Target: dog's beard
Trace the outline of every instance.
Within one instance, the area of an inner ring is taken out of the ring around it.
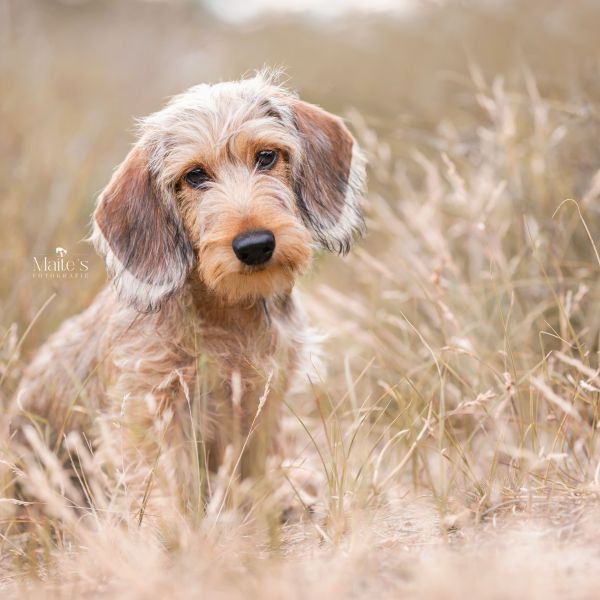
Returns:
[[[246,266],[238,260],[233,251],[230,237],[223,239],[213,236],[203,243],[200,249],[198,273],[201,280],[210,290],[231,304],[255,301],[262,298],[267,298],[291,292],[297,278],[308,270],[312,255],[310,236],[304,227],[295,223],[282,227],[273,228],[276,241],[275,253],[268,263],[258,266]]]

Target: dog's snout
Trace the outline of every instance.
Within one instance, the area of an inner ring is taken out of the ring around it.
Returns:
[[[254,266],[266,263],[272,256],[275,249],[275,238],[272,232],[268,230],[254,230],[256,231],[245,232],[237,236],[232,242],[232,246],[236,256],[243,264]]]

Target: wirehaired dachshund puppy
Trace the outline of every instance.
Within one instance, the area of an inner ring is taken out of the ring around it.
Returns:
[[[192,464],[202,463],[205,475],[216,472],[230,453],[242,479],[263,474],[267,457],[277,453],[277,422],[281,401],[309,361],[310,331],[294,285],[308,269],[316,247],[345,254],[364,225],[361,209],[366,167],[358,145],[340,118],[301,100],[281,86],[267,71],[245,80],[196,86],[174,98],[161,110],[140,121],[138,139],[99,197],[93,217],[92,242],[104,258],[112,281],[84,312],[66,321],[38,352],[25,374],[11,411],[14,435],[37,447],[41,442],[66,456],[74,432],[79,432],[104,469],[117,464],[131,506],[139,508],[149,491],[149,477],[168,486],[185,486]],[[178,448],[195,456],[185,460],[175,453]]]

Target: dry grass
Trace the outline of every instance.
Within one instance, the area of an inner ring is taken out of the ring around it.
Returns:
[[[60,246],[92,254],[82,244],[93,199],[127,148],[131,118],[157,107],[164,96],[198,80],[228,78],[265,62],[289,65],[290,80],[306,98],[347,114],[370,157],[369,235],[347,259],[322,256],[303,288],[312,319],[327,333],[328,378],[288,401],[287,420],[299,467],[320,474],[323,483],[315,516],[283,526],[277,524],[271,499],[233,483],[224,472],[207,507],[182,503],[166,514],[160,535],[111,506],[111,479],[97,473],[103,500],[84,517],[61,501],[61,481],[47,456],[32,483],[47,499],[52,517],[23,527],[14,516],[5,517],[0,546],[1,597],[163,598],[215,597],[593,598],[600,583],[597,540],[600,481],[599,251],[600,139],[597,42],[600,9],[592,2],[508,2],[500,8],[452,5],[410,23],[350,20],[325,26],[307,23],[261,23],[241,30],[221,25],[186,5],[96,2],[73,8],[51,2],[3,1],[0,22],[0,190],[1,403],[6,407],[31,350],[64,318],[86,305],[105,280],[101,263],[93,257],[89,280],[52,282],[31,279],[32,257]],[[253,510],[224,509],[219,493],[239,497],[253,496]],[[1,503],[11,508],[9,476]],[[3,449],[2,461],[11,462],[10,448]]]

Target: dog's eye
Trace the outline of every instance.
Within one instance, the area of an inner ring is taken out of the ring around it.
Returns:
[[[274,167],[277,162],[279,154],[277,150],[264,150],[257,153],[256,158],[256,165],[259,170],[268,170]]]
[[[210,181],[210,177],[209,176],[204,169],[200,167],[196,167],[185,175],[185,179],[188,184],[194,188],[199,188],[203,187],[206,183]]]

